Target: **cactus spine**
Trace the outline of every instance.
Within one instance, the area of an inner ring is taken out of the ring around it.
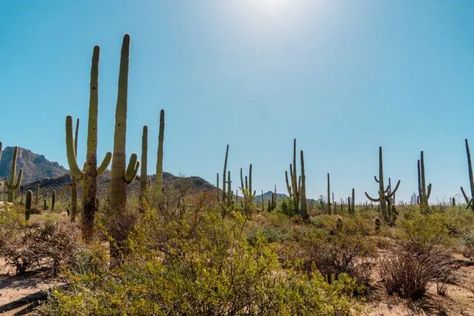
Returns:
[[[426,186],[425,172],[424,157],[424,153],[422,150],[420,153],[420,158],[417,163],[418,175],[418,186],[419,192],[420,206],[422,210],[427,209],[428,207],[428,200],[430,196],[432,187],[431,183]]]
[[[18,148],[17,145],[14,149],[14,150],[11,169],[10,180],[6,183],[6,187],[8,190],[8,202],[14,203],[16,194],[17,193],[20,187],[22,179],[23,171],[21,168],[18,174],[18,176],[16,171],[17,167]]]
[[[127,167],[126,164],[126,134],[127,108],[128,78],[129,58],[130,38],[127,33],[123,39],[121,52],[117,100],[115,118],[114,146],[113,153],[109,199],[110,209],[113,213],[111,218],[113,225],[119,225],[124,219],[126,210],[127,196],[127,185],[131,183],[135,178],[140,165],[137,159],[137,156],[134,152],[131,156]],[[122,253],[128,232],[124,232],[120,227],[113,226],[111,233],[115,243],[111,243],[111,255],[115,264],[121,261]]]
[[[77,214],[77,189],[78,181],[75,176],[71,173],[71,221],[74,222]],[[79,117],[76,121],[75,135],[74,140],[74,153],[77,158],[78,137],[80,119],[79,121]]]
[[[159,129],[158,146],[157,155],[156,178],[156,195],[158,207],[162,203],[163,197],[163,155],[164,139],[165,117],[165,113],[163,109],[160,112],[160,122]]]
[[[147,168],[148,143],[148,127],[143,125],[142,136],[142,145],[141,160],[140,183],[139,208],[143,213],[146,202],[146,197],[148,181]]]
[[[463,195],[467,205],[467,208],[471,208],[474,212],[474,176],[472,167],[470,151],[468,141],[469,140],[465,139],[465,144],[468,163],[469,182],[470,184],[471,194],[471,198],[468,197],[465,191],[461,185],[461,191]]]
[[[304,154],[301,149],[300,153],[301,175],[298,177],[297,171],[296,158],[296,138],[293,141],[293,163],[290,164],[290,173],[291,183],[289,180],[287,171],[285,171],[285,179],[287,187],[288,192],[293,205],[293,211],[301,215],[304,219],[308,219],[309,217],[307,210],[306,189],[306,183],[304,163]]]
[[[28,190],[26,194],[25,209],[25,220],[28,221],[30,217],[31,213],[32,202],[32,198],[33,192],[30,190]]]
[[[366,191],[365,194],[368,199],[373,202],[379,202],[380,211],[386,223],[390,225],[394,225],[395,221],[395,212],[394,207],[391,203],[391,199],[398,189],[400,184],[400,179],[397,183],[394,190],[392,192],[390,187],[385,188],[384,182],[383,163],[383,155],[382,148],[380,145],[379,150],[379,174],[378,178],[374,175],[374,179],[379,186],[378,192],[379,196],[378,198],[374,198],[370,196]]]
[[[98,114],[98,71],[100,50],[98,46],[94,46],[93,52],[91,69],[90,90],[88,126],[86,162],[82,171],[78,165],[76,156],[77,148],[77,136],[75,140],[73,133],[73,123],[71,115],[66,117],[66,143],[68,163],[73,177],[78,181],[82,181],[82,198],[83,202],[82,223],[82,231],[83,239],[87,242],[92,241],[95,214],[97,210],[96,200],[97,190],[97,176],[106,171],[111,159],[111,153],[107,153],[99,167],[97,169],[97,136]],[[36,197],[39,201],[39,192]]]

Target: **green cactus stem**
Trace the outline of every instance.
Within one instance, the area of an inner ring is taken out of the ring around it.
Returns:
[[[32,198],[33,192],[30,190],[28,190],[26,194],[25,209],[25,221],[29,221],[31,213],[32,202]]]
[[[228,183],[226,178],[227,174],[227,167],[229,150],[229,146],[227,143],[226,149],[224,162],[223,175],[222,174],[223,179],[222,183],[223,187],[222,192],[222,201],[225,203],[227,200],[226,196],[228,191],[226,186],[227,186]]]
[[[251,165],[250,163],[248,176],[245,176],[245,180],[244,180],[242,167],[241,169],[240,167],[240,175],[241,185],[240,189],[242,193],[243,197],[243,209],[245,213],[247,213],[251,211],[253,207],[253,201],[256,194],[252,187],[252,163]]]
[[[78,212],[77,204],[78,196],[77,198],[77,193],[78,181],[75,176],[71,174],[71,203],[70,218],[71,222],[75,222],[76,217]],[[80,122],[79,117],[76,121],[75,133],[74,140],[74,153],[77,158],[78,138],[79,128]]]
[[[431,183],[426,186],[425,171],[424,157],[424,153],[422,150],[420,153],[420,158],[417,163],[418,175],[418,185],[419,193],[420,207],[422,210],[426,210],[428,208],[429,204],[428,205],[428,200],[431,194],[431,187],[432,187]]]
[[[8,202],[14,203],[16,195],[20,187],[22,179],[23,173],[23,169],[20,169],[19,173],[17,175],[16,169],[17,171],[17,160],[19,149],[17,146],[14,149],[10,176],[10,180],[6,183],[6,187],[8,191]]]
[[[159,207],[163,200],[163,162],[164,140],[165,117],[165,113],[163,109],[161,109],[160,114],[160,123],[159,127],[158,146],[157,154],[156,177],[156,191],[157,207]]]
[[[127,191],[127,186],[135,179],[140,165],[135,154],[130,155],[128,166],[126,164],[126,136],[128,80],[130,37],[127,33],[123,39],[121,52],[117,100],[115,118],[114,144],[109,195],[109,204],[111,213],[111,234],[113,241],[111,244],[111,255],[113,264],[119,264],[123,258],[122,256],[126,247],[125,242],[129,232],[119,226],[126,221]]]
[[[139,204],[139,208],[142,213],[145,209],[148,181],[147,166],[148,144],[148,127],[143,125],[142,136],[142,145],[141,160],[140,183]]]
[[[374,198],[370,196],[366,191],[365,194],[368,199],[373,202],[379,202],[380,211],[386,223],[390,225],[394,225],[396,217],[396,214],[391,204],[391,199],[398,189],[400,184],[400,179],[397,183],[393,191],[392,192],[389,185],[386,189],[384,184],[383,161],[383,156],[382,147],[379,147],[379,174],[378,179],[375,175],[374,179],[379,186],[378,195],[379,193],[379,198]]]
[[[326,206],[327,210],[326,210],[328,214],[331,214],[332,210],[331,195],[330,175],[330,173],[327,173],[327,201]],[[333,198],[334,200],[334,197]]]
[[[466,152],[468,163],[468,167],[469,181],[471,192],[471,197],[469,198],[465,191],[463,187],[461,185],[461,191],[466,202],[467,206],[467,208],[471,208],[474,212],[474,176],[472,166],[470,151],[468,141],[469,140],[465,139],[465,144]]]
[[[290,174],[290,179],[288,176],[288,171],[285,171],[285,180],[288,192],[293,208],[293,212],[302,216],[306,220],[310,218],[307,211],[306,188],[306,181],[304,163],[304,154],[302,150],[300,152],[301,175],[299,177],[297,173],[296,156],[296,139],[293,139],[293,163],[291,163],[289,168]]]
[[[91,69],[88,127],[86,160],[83,170],[78,166],[76,155],[77,149],[77,132],[74,138],[73,131],[73,121],[71,116],[66,116],[66,143],[68,163],[73,177],[82,183],[82,198],[83,202],[82,223],[82,231],[83,239],[87,242],[92,241],[95,215],[97,208],[96,202],[97,190],[97,176],[106,171],[111,159],[111,153],[107,153],[99,167],[97,169],[97,152],[98,108],[98,75],[99,59],[100,49],[96,45],[93,50],[92,62]]]
[[[52,191],[51,204],[51,210],[53,211],[55,210],[56,198],[56,190],[54,190]]]

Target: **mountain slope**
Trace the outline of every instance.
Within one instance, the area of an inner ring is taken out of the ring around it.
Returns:
[[[48,161],[45,156],[34,153],[27,149],[21,148],[19,146],[19,151],[17,161],[17,170],[23,167],[23,179],[22,184],[25,185],[37,181],[45,179],[54,179],[68,174],[68,170],[67,170],[56,162]],[[14,147],[6,147],[2,154],[0,165],[0,178],[10,177],[11,165],[14,151]]]

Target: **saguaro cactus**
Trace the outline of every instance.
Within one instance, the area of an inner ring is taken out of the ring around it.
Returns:
[[[96,198],[97,192],[97,176],[106,171],[111,159],[111,153],[107,153],[99,167],[97,169],[97,146],[98,112],[98,71],[100,50],[98,46],[94,46],[93,52],[91,70],[90,89],[88,127],[86,160],[83,171],[78,165],[76,156],[77,148],[77,139],[73,135],[73,123],[71,115],[66,117],[66,143],[68,163],[72,174],[76,181],[81,181],[82,185],[82,198],[83,202],[82,223],[82,229],[83,239],[87,242],[92,241],[95,214],[97,210]],[[39,200],[39,193],[36,199]]]
[[[330,214],[331,214],[332,210],[331,204],[332,206],[331,199],[331,194],[330,177],[330,173],[327,173],[327,203],[326,205],[327,213]],[[333,199],[334,201],[334,196]]]
[[[140,183],[139,207],[141,211],[144,211],[144,207],[146,202],[146,198],[148,182],[147,167],[148,140],[148,127],[143,125],[142,136],[142,145],[141,160]]]
[[[228,183],[226,178],[227,174],[227,167],[229,150],[229,146],[227,143],[226,149],[224,163],[223,174],[222,178],[223,176],[222,187],[223,185],[222,194],[222,200],[225,204],[227,200],[228,201],[226,197],[227,193],[227,187]]]
[[[18,151],[18,147],[17,146],[14,148],[14,152],[13,156],[10,176],[10,180],[6,183],[6,187],[8,191],[8,202],[14,202],[16,194],[21,184],[23,172],[23,169],[20,169],[18,175],[16,174],[17,164]]]
[[[30,217],[31,213],[32,202],[32,198],[33,192],[30,190],[28,190],[26,194],[25,209],[25,220],[28,221]]]
[[[244,212],[249,212],[251,209],[256,192],[253,190],[252,185],[252,164],[250,164],[249,168],[249,172],[248,176],[245,176],[245,180],[244,180],[242,167],[240,170],[240,173],[241,187],[240,187],[243,197]]]
[[[418,185],[420,206],[422,210],[428,208],[428,200],[430,196],[432,187],[431,183],[426,186],[425,172],[424,157],[424,153],[422,150],[420,153],[420,158],[417,163],[418,175]]]
[[[160,123],[159,127],[158,146],[157,155],[156,178],[156,196],[158,207],[162,203],[163,197],[163,162],[164,140],[165,116],[163,108],[160,112]]]
[[[400,184],[400,179],[397,183],[393,191],[389,193],[390,187],[385,188],[384,182],[383,163],[383,158],[382,147],[379,147],[379,177],[374,176],[374,180],[378,183],[379,187],[378,193],[380,197],[376,198],[371,197],[366,191],[365,194],[370,201],[375,202],[379,202],[380,211],[384,219],[389,225],[393,225],[395,221],[395,215],[393,207],[391,203],[390,198],[395,194],[398,189]]]
[[[355,190],[353,187],[352,190],[351,197],[348,197],[348,209],[350,214],[354,214],[355,212]]]
[[[124,218],[126,210],[127,196],[127,185],[131,183],[136,177],[140,164],[137,159],[137,155],[134,152],[131,156],[127,167],[126,164],[126,133],[127,111],[128,78],[129,58],[130,38],[127,33],[123,39],[121,53],[116,110],[115,117],[114,148],[113,153],[109,199],[110,210],[113,212],[111,220],[112,225],[111,230],[111,234],[114,240],[111,244],[111,255],[116,264],[120,262],[124,246],[128,233],[120,226],[126,221]]]
[[[299,177],[297,173],[296,156],[296,139],[294,139],[293,144],[293,163],[290,164],[290,173],[291,183],[289,180],[287,171],[285,171],[285,179],[289,195],[293,205],[293,211],[300,214],[304,219],[308,219],[309,217],[307,210],[306,189],[306,183],[304,163],[304,154],[301,149],[300,153],[301,175]]]
[[[55,210],[56,198],[56,190],[54,190],[52,191],[51,204],[51,210],[53,211]]]
[[[470,151],[468,141],[469,140],[465,139],[465,144],[468,163],[468,166],[469,180],[471,192],[471,198],[468,197],[465,191],[461,185],[461,191],[467,204],[467,208],[471,207],[470,208],[474,211],[474,176],[472,167]]]
[[[72,173],[71,175],[71,216],[70,218],[72,222],[76,222],[75,221],[77,214],[77,190],[78,180]],[[75,135],[74,140],[74,153],[77,158],[78,137],[80,120],[79,121],[79,117],[76,121]]]

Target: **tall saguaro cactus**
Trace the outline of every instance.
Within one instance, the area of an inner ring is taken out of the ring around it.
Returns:
[[[331,192],[330,177],[330,173],[327,173],[327,204],[326,206],[328,215],[329,214],[331,214],[332,210],[331,204],[332,206],[331,199]],[[334,196],[333,199],[334,201]]]
[[[76,156],[77,148],[77,126],[75,138],[73,134],[73,121],[71,116],[66,116],[66,139],[67,157],[72,176],[78,181],[82,182],[82,199],[83,203],[82,222],[82,231],[83,239],[87,242],[92,241],[95,215],[97,208],[97,176],[106,171],[111,159],[111,152],[106,154],[99,167],[97,167],[97,149],[98,109],[98,73],[100,48],[96,45],[93,50],[90,84],[89,110],[86,160],[83,171],[78,165]]]
[[[226,149],[224,162],[223,173],[222,178],[223,176],[222,185],[223,189],[222,190],[222,200],[225,204],[227,200],[227,198],[226,197],[228,192],[227,191],[228,180],[226,179],[227,175],[227,167],[229,150],[229,146],[227,143]]]
[[[76,222],[75,221],[77,214],[77,189],[78,181],[76,177],[72,174],[71,175],[71,216],[70,218],[72,222]],[[76,121],[75,135],[74,140],[74,153],[77,158],[78,137],[80,120],[79,121],[79,117]]]
[[[163,197],[163,162],[164,140],[165,116],[163,108],[160,112],[160,123],[159,127],[158,146],[157,154],[156,177],[156,196],[158,207],[162,203]]]
[[[109,197],[109,203],[110,209],[113,213],[110,218],[112,225],[111,230],[111,234],[114,241],[111,245],[111,256],[117,264],[121,259],[122,253],[127,236],[127,232],[122,226],[126,221],[125,217],[127,198],[127,187],[136,177],[140,164],[135,153],[131,154],[128,166],[126,164],[126,134],[127,112],[128,79],[129,59],[130,37],[127,33],[123,39],[121,52],[117,99],[115,119],[114,146],[111,173],[111,179]]]
[[[424,157],[424,153],[422,150],[420,153],[420,158],[417,163],[418,175],[418,183],[419,197],[420,205],[421,209],[426,209],[428,206],[428,200],[430,196],[432,187],[431,183],[426,186],[425,171]]]
[[[470,151],[468,141],[469,140],[465,139],[465,144],[468,163],[468,168],[469,180],[471,192],[471,198],[468,197],[465,191],[461,185],[461,190],[467,204],[467,208],[471,207],[470,208],[474,211],[474,176],[472,166]]]
[[[304,163],[304,154],[301,149],[300,153],[301,175],[299,177],[297,173],[296,154],[296,138],[293,141],[293,163],[290,164],[290,173],[291,183],[289,180],[287,171],[285,171],[285,180],[289,195],[293,205],[293,211],[301,215],[304,219],[308,219],[309,217],[307,210],[306,189],[306,183]]]
[[[10,180],[6,183],[6,187],[8,191],[8,202],[14,202],[16,194],[21,184],[23,173],[23,169],[20,169],[18,176],[16,171],[17,167],[18,148],[17,145],[14,149],[10,176]]]
[[[354,214],[355,212],[355,190],[356,189],[352,188],[351,197],[348,197],[348,209],[350,214]]]
[[[374,180],[378,183],[379,187],[378,193],[379,197],[375,198],[371,197],[366,191],[365,194],[370,201],[375,202],[379,202],[380,210],[382,215],[384,219],[388,224],[393,225],[395,221],[395,216],[393,206],[390,199],[396,192],[398,190],[400,183],[400,179],[397,183],[393,191],[389,192],[391,190],[390,187],[385,188],[384,182],[383,163],[383,158],[382,147],[379,147],[379,174],[378,178],[374,175]]]
[[[148,183],[147,166],[148,144],[148,127],[143,125],[142,136],[142,145],[141,160],[140,183],[140,187],[139,206],[141,211],[144,211],[144,208],[146,200],[147,189]]]
[[[244,211],[248,212],[251,208],[256,192],[253,190],[252,185],[252,164],[250,164],[249,169],[249,174],[244,179],[242,167],[240,170],[241,190],[243,195],[243,199]]]

